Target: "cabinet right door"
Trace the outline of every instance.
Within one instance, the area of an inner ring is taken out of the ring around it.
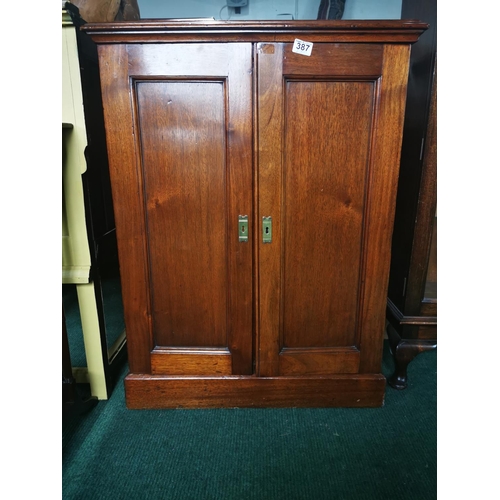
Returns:
[[[258,150],[257,255],[259,264],[257,309],[257,375],[262,376],[296,376],[371,373],[380,372],[390,251],[390,242],[393,219],[406,88],[408,47],[401,45],[338,43],[315,43],[309,56],[292,52],[293,43],[260,43],[256,45],[257,75],[257,138]]]

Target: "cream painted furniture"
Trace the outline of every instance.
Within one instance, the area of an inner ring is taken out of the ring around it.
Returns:
[[[94,284],[90,279],[91,258],[87,232],[82,177],[87,167],[84,153],[87,141],[75,27],[67,14],[63,9],[62,30],[62,67],[63,71],[62,118],[63,161],[62,168],[63,192],[62,227],[62,283],[76,285],[83,333],[87,367],[72,367],[76,381],[90,383],[91,394],[101,400],[108,399],[101,335]]]

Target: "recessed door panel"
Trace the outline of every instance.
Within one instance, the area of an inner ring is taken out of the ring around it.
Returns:
[[[227,207],[225,117],[225,90],[223,82],[203,81],[158,81],[137,83],[137,96],[144,183],[150,271],[153,331],[156,346],[183,347],[203,346],[210,347],[227,347],[228,286]]]
[[[373,82],[305,81],[287,81],[285,97],[285,127],[283,175],[284,190],[282,215],[283,227],[283,248],[282,303],[283,319],[282,346],[287,348],[355,346],[356,342],[356,324],[359,287],[364,207],[373,101]]]

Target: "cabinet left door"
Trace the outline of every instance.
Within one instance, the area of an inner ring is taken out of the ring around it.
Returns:
[[[101,80],[118,243],[130,366],[130,373],[174,376],[241,375],[251,374],[253,369],[252,312],[252,240],[248,225],[252,223],[252,44],[200,44],[192,43],[124,44],[99,45]]]

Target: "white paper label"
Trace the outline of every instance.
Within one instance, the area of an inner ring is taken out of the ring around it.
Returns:
[[[310,56],[312,51],[313,45],[313,43],[304,41],[299,39],[295,39],[293,46],[292,52],[308,56]]]

